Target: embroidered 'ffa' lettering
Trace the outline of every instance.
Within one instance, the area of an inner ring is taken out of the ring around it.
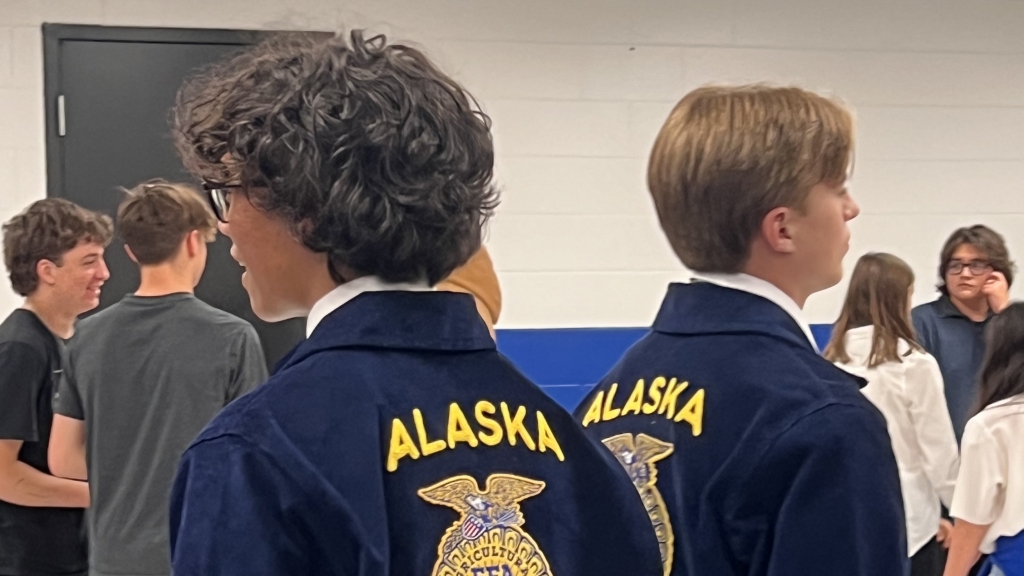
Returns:
[[[628,398],[621,408],[615,407],[615,397],[618,391],[618,384],[613,382],[607,391],[599,390],[583,417],[582,426],[586,427],[594,423],[610,421],[624,416],[644,414],[651,415],[656,413],[676,423],[685,422],[691,426],[693,436],[699,436],[702,430],[705,396],[705,389],[699,389],[688,399],[681,409],[677,409],[680,395],[691,386],[688,381],[679,382],[677,378],[668,379],[660,376],[653,379],[648,388],[643,379],[638,380]],[[644,403],[645,389],[648,401]]]
[[[454,402],[449,405],[445,438],[430,439],[428,427],[421,409],[412,409],[412,421],[416,436],[415,440],[406,425],[401,418],[393,418],[386,467],[389,472],[394,472],[403,458],[409,457],[414,460],[447,450],[457,448],[459,444],[465,444],[472,449],[481,445],[493,447],[504,441],[513,446],[521,444],[531,451],[550,452],[560,461],[564,461],[565,457],[556,436],[547,419],[539,410],[535,412],[535,437],[527,425],[526,419],[528,412],[525,406],[516,406],[514,414],[506,402],[500,402],[501,421],[497,417],[498,408],[491,402],[483,400],[477,402],[472,413],[477,425],[482,430],[475,430],[465,412],[459,404]]]

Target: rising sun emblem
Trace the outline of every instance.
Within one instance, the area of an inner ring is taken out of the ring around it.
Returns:
[[[603,443],[608,447],[626,470],[635,487],[639,492],[655,531],[659,544],[664,573],[667,576],[671,571],[674,549],[674,537],[665,502],[655,485],[657,472],[655,462],[663,459],[673,452],[673,445],[642,433],[635,436],[625,433],[604,439]]]
[[[473,478],[465,475],[455,476],[418,491],[419,495],[429,503],[453,507],[461,517],[446,531],[438,548],[439,556],[431,576],[552,576],[548,561],[531,536],[523,531],[524,519],[518,502],[543,492],[546,483],[508,474],[495,474],[487,478],[487,491],[481,491]]]

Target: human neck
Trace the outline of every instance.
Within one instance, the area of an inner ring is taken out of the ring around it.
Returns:
[[[951,295],[949,297],[952,304],[965,316],[976,323],[986,319],[990,312],[989,304],[986,298],[982,296],[969,300],[960,300]]]
[[[41,294],[38,292],[26,298],[22,307],[36,315],[48,330],[56,336],[65,340],[71,338],[74,333],[74,326],[77,314],[68,312],[56,304],[57,299]]]
[[[302,275],[304,279],[302,285],[297,287],[301,304],[304,311],[303,316],[307,316],[314,306],[328,294],[343,284],[353,280],[357,277],[349,274],[345,271],[341,271],[344,281],[340,284],[333,278],[325,266],[310,267],[308,272]]]
[[[192,274],[184,268],[173,263],[167,263],[151,266],[140,266],[141,283],[134,295],[144,297],[156,297],[182,293],[193,294],[195,286]]]
[[[745,265],[742,272],[765,281],[773,285],[792,299],[800,309],[803,309],[807,299],[813,292],[800,285],[799,280],[801,276],[773,263],[751,258]]]

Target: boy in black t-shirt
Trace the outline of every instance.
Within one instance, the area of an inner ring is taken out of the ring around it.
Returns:
[[[90,504],[87,483],[57,478],[49,474],[47,455],[52,417],[51,399],[63,372],[64,343],[73,333],[75,318],[99,304],[100,287],[109,276],[102,254],[113,233],[110,219],[61,199],[46,199],[35,203],[3,225],[4,262],[14,290],[25,298],[24,305],[0,324],[0,576],[85,574],[88,566],[81,510]]]

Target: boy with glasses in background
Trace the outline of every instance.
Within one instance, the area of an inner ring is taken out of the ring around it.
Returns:
[[[937,359],[944,382],[946,398],[958,443],[962,435],[975,394],[975,383],[984,353],[984,331],[990,317],[1004,309],[1009,304],[1009,289],[1013,281],[1015,265],[1010,257],[1003,237],[986,226],[977,225],[958,229],[949,237],[941,251],[938,288],[941,294],[937,300],[917,307],[912,312],[914,327],[920,344]]]

